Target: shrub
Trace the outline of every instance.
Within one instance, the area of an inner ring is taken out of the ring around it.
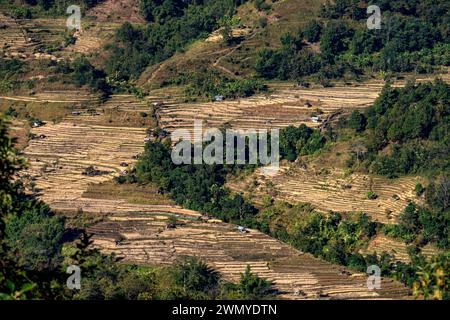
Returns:
[[[310,22],[309,22],[306,27],[303,33],[305,37],[308,41],[313,43],[319,41],[321,36],[322,28],[321,24],[318,21],[314,20]]]
[[[218,282],[220,277],[218,273],[209,267],[203,262],[197,259],[190,258],[178,264],[178,269],[179,269],[176,273],[175,278],[178,285],[183,287],[189,295],[193,294],[196,292],[206,293],[218,287]]]
[[[378,195],[372,191],[369,191],[367,194],[367,198],[370,200],[374,200],[378,198]]]
[[[245,272],[241,273],[241,277],[240,281],[237,286],[239,291],[244,299],[254,300],[263,298],[267,296],[272,285],[270,281],[263,279],[259,277],[255,274],[251,272],[251,266],[247,265]]]
[[[356,111],[353,111],[348,121],[348,126],[358,132],[360,132],[364,131],[367,123],[367,121],[364,115],[359,112],[360,111],[354,110]]]
[[[268,20],[267,17],[262,17],[258,19],[258,24],[261,28],[265,28],[268,24]]]
[[[417,183],[414,190],[416,195],[416,196],[420,197],[425,191],[425,188],[423,187],[421,183]]]
[[[22,7],[15,7],[11,12],[11,16],[16,19],[32,19],[32,13],[30,10],[30,9]]]

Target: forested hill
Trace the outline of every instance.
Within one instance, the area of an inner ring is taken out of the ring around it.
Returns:
[[[140,18],[129,19],[134,23],[118,21],[104,45],[84,55],[86,59],[73,62],[75,57],[65,54],[65,48],[84,40],[68,31],[62,36],[63,42],[42,46],[39,51],[57,55],[58,63],[49,67],[57,73],[52,75],[53,82],[73,83],[77,86],[87,86],[108,96],[111,92],[130,91],[130,87],[137,86],[146,90],[173,85],[184,87],[187,99],[205,98],[210,99],[221,92],[226,98],[245,97],[265,90],[261,82],[273,80],[293,80],[306,85],[311,83],[329,87],[336,81],[360,81],[374,76],[385,77],[400,73],[433,73],[441,71],[450,64],[449,25],[450,17],[448,1],[440,0],[418,1],[370,1],[338,0],[332,3],[316,0],[265,1],[261,0],[208,0],[200,1],[168,0],[153,1],[141,0],[131,2]],[[42,1],[28,0],[20,6],[15,1],[1,0],[0,6],[7,15],[24,21],[50,17],[67,18],[63,2],[50,0]],[[102,12],[111,7],[111,20],[122,12],[111,1],[78,0],[73,3],[81,6],[82,22],[86,24],[104,21],[105,17],[99,18],[95,9],[102,7]],[[367,28],[367,8],[371,5],[378,5],[381,11],[381,29]],[[26,67],[41,71],[42,67],[26,65]],[[84,31],[89,34],[89,27]]]
[[[121,80],[149,79],[142,72],[149,70],[151,80],[158,76],[162,78],[157,85],[189,85],[188,95],[197,96],[206,93],[213,97],[218,92],[211,83],[216,83],[219,88],[231,83],[237,87],[250,87],[250,94],[260,91],[259,83],[236,83],[236,79],[291,80],[328,86],[337,80],[360,80],[373,75],[385,75],[410,72],[419,73],[433,73],[450,64],[449,29],[449,6],[447,1],[383,1],[379,3],[368,1],[338,0],[333,4],[316,1],[217,1],[189,2],[175,1],[141,2],[141,9],[148,23],[144,26],[125,24],[117,31],[114,41],[107,47],[108,57],[104,66],[107,73]],[[366,13],[367,7],[374,4],[381,9],[381,29],[367,29],[367,19],[371,16]],[[220,42],[215,44],[202,42],[214,30],[219,30]],[[152,67],[167,61],[169,66],[163,71]],[[304,11],[306,16],[291,15],[290,10]],[[210,58],[220,51],[224,51],[224,57]],[[191,45],[201,40],[200,50],[197,45],[194,52]],[[192,63],[183,62],[184,57]],[[180,59],[172,58],[176,54]]]
[[[430,72],[440,65],[450,65],[449,31],[448,27],[450,20],[449,5],[448,1],[373,1],[337,0],[334,4],[328,3],[323,5],[317,18],[312,20],[297,32],[285,33],[280,39],[282,46],[278,49],[267,48],[261,51],[256,66],[258,74],[267,79],[298,79],[312,75],[325,85],[329,80],[347,76],[356,77],[374,72],[410,72],[423,73]],[[379,29],[368,29],[367,22],[369,15],[365,12],[370,5],[378,5],[381,13],[381,22]],[[312,44],[319,50],[312,50]]]
[[[186,1],[177,0],[167,1],[157,1],[143,0],[141,3],[142,13],[148,22],[147,26],[133,26],[129,24],[123,25],[116,33],[115,41],[108,46],[110,57],[106,64],[108,73],[117,75],[119,79],[137,78],[144,71],[146,67],[163,61],[171,56],[177,51],[182,50],[188,44],[195,40],[206,37],[213,31],[217,29],[233,16],[237,7],[247,0],[216,0],[196,1],[192,0]]]
[[[433,84],[429,83],[416,85],[411,83],[402,89],[395,89],[387,85],[373,106],[361,113],[354,110],[347,125],[364,137],[366,146],[365,152],[361,153],[357,160],[361,161],[371,168],[372,172],[390,177],[414,173],[448,172],[450,168],[450,107],[450,86],[442,81],[437,81]]]

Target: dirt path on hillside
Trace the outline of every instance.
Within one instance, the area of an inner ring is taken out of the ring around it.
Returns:
[[[252,39],[258,34],[257,30],[256,32],[253,32],[250,36],[240,43],[234,47],[232,48],[225,54],[216,59],[212,65],[212,66],[217,68],[221,70],[229,75],[233,78],[239,78],[233,72],[226,68],[220,65],[221,60],[229,56],[244,45],[246,40],[247,41]]]

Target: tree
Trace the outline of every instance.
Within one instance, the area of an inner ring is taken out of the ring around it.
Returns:
[[[442,211],[447,210],[450,206],[450,178],[448,175],[444,175],[439,177],[434,181],[431,182],[426,191],[426,200],[428,204],[432,207]]]
[[[313,20],[307,24],[303,33],[305,37],[308,41],[313,43],[319,41],[321,36],[322,28],[321,24],[316,20]]]
[[[245,272],[241,274],[241,278],[238,287],[239,290],[245,299],[250,299],[252,300],[264,298],[268,293],[272,285],[270,281],[263,279],[259,277],[255,274],[251,272],[251,268],[250,265],[247,265]]]
[[[351,36],[352,32],[344,22],[331,22],[325,29],[322,35],[320,42],[320,47],[323,54],[325,58],[329,61],[334,61],[334,57],[341,52],[347,49],[347,45],[345,39]]]
[[[399,218],[399,222],[401,226],[405,229],[407,233],[413,234],[417,234],[420,230],[419,215],[418,209],[414,203],[410,203],[405,209],[403,213]]]
[[[194,294],[197,292],[205,293],[213,291],[218,287],[220,278],[219,274],[204,263],[200,260],[193,258],[189,258],[179,264],[179,270],[176,271],[176,280],[178,285],[182,286],[185,291],[186,296],[196,295]]]
[[[358,55],[366,53],[366,54],[370,54],[379,51],[382,47],[381,39],[373,31],[365,29],[360,29],[356,30],[354,35],[350,43],[350,50],[353,54]]]
[[[5,237],[4,242],[8,248],[9,254],[14,256],[17,265],[32,270],[50,270],[56,268],[62,260],[60,253],[62,244],[62,237],[64,233],[64,218],[53,215],[48,207],[39,201],[29,201],[20,207],[20,214],[10,214],[6,219]]]
[[[39,5],[45,10],[47,10],[51,8],[54,4],[54,0],[38,0],[38,5]]]
[[[225,16],[220,20],[220,24],[222,25],[221,33],[224,43],[228,46],[232,44],[233,40],[233,33],[232,26],[236,24],[237,20],[236,22],[233,18],[233,17]]]
[[[281,58],[280,54],[274,50],[268,49],[264,49],[259,52],[259,55],[256,63],[255,68],[258,74],[262,77],[266,79],[274,79],[278,77],[278,71],[279,65]]]
[[[348,126],[349,124],[349,127],[357,131],[357,132],[361,132],[364,131],[367,124],[367,120],[363,114],[356,110],[354,111],[353,111],[349,119]]]
[[[423,266],[419,266],[419,271],[417,272],[418,278],[413,285],[413,291],[416,296],[426,298],[424,299],[445,300],[450,299],[449,289],[450,285],[450,277],[447,276],[450,274],[450,257],[448,253],[445,253],[431,258],[431,261]]]

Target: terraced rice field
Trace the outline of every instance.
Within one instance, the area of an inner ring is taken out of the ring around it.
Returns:
[[[61,18],[59,19],[30,19],[18,20],[18,22],[27,35],[36,45],[40,45],[53,44],[60,45],[60,41],[65,37],[63,36],[67,29],[66,24],[66,19]]]
[[[108,0],[93,8],[87,12],[82,21],[82,31],[76,33],[76,43],[65,48],[63,52],[56,52],[55,55],[51,54],[44,54],[42,49],[48,46],[53,47],[57,47],[63,42],[67,27],[65,18],[53,19],[14,19],[0,12],[0,53],[2,52],[9,57],[15,57],[25,59],[34,59],[45,58],[56,59],[68,54],[75,52],[84,53],[90,53],[99,49],[106,41],[112,37],[116,29],[118,28],[126,21],[133,23],[142,23],[146,21],[140,16],[138,3],[134,1]]]
[[[193,130],[194,120],[201,120],[206,128],[217,128],[225,124],[237,129],[265,129],[282,128],[291,125],[297,126],[301,124],[305,124],[311,127],[317,127],[321,124],[310,118],[314,115],[318,115],[324,121],[328,116],[337,112],[349,113],[355,109],[362,109],[372,104],[378,96],[384,86],[384,82],[375,80],[351,86],[338,86],[330,88],[298,88],[292,83],[274,83],[270,85],[271,93],[235,100],[204,103],[169,103],[158,109],[159,125],[169,132],[179,129]],[[433,76],[416,78],[417,82],[433,80]],[[402,80],[397,82],[394,86],[404,86],[406,82]],[[445,73],[442,77],[445,81],[450,81],[450,76]]]
[[[113,23],[106,21],[102,22],[94,21],[89,21],[82,24],[82,30],[75,33],[74,36],[76,38],[76,42],[74,44],[70,45],[64,49],[65,53],[71,53],[76,52],[86,54],[98,52],[101,48],[109,40],[113,38],[115,31],[122,25],[119,23]]]
[[[277,200],[281,200],[293,203],[311,203],[317,211],[326,213],[330,211],[341,212],[363,212],[369,215],[373,220],[388,224],[396,224],[398,218],[410,201],[421,203],[423,199],[416,196],[414,192],[415,185],[419,183],[426,184],[423,178],[417,177],[407,177],[391,180],[380,177],[354,173],[346,174],[343,170],[311,166],[307,167],[296,163],[282,166],[278,173],[269,175],[265,172],[258,170],[253,174],[241,180],[236,179],[228,183],[228,188],[237,193],[243,193],[256,203],[262,206],[264,196],[268,195]],[[366,254],[381,253],[386,252],[394,256],[396,260],[406,262],[411,261],[407,252],[407,246],[404,242],[381,235],[377,235],[361,253]],[[434,246],[428,245],[422,248],[422,254],[428,257],[436,254],[440,251]],[[374,200],[369,200],[366,193],[370,191],[375,192],[379,197]]]
[[[31,54],[33,50],[33,45],[34,45],[23,29],[15,20],[0,13],[0,22],[2,26],[0,29],[0,50],[5,56],[10,57],[21,58],[25,58]]]
[[[82,209],[85,214],[107,216],[103,221],[91,227],[89,231],[94,233],[94,245],[108,252],[114,252],[129,262],[148,264],[169,264],[184,256],[198,256],[222,273],[226,279],[236,281],[249,263],[255,273],[275,281],[275,286],[281,298],[307,299],[312,298],[335,299],[390,298],[407,296],[408,292],[403,286],[389,279],[384,279],[381,291],[371,291],[367,289],[365,275],[354,275],[340,267],[329,264],[297,251],[286,245],[257,231],[253,230],[246,234],[239,233],[234,226],[208,219],[199,213],[184,209],[165,202],[158,204],[140,204],[121,199],[104,199],[100,196],[85,192],[93,186],[109,180],[123,169],[119,164],[124,161],[132,165],[132,156],[142,151],[145,132],[140,128],[100,126],[66,119],[58,124],[48,124],[42,127],[32,129],[33,134],[43,137],[31,141],[24,151],[30,162],[29,179],[35,183],[34,190],[56,211],[69,213]],[[109,173],[91,177],[82,175],[83,170],[90,165]],[[166,229],[167,220],[170,215],[176,215],[183,225],[173,229]],[[116,239],[122,239],[121,245],[116,245]]]
[[[64,38],[64,33],[66,29],[66,23],[65,19],[14,19],[5,15],[0,12],[0,22],[2,26],[0,29],[0,53],[2,53],[7,57],[12,57],[24,59],[35,59],[44,58],[57,59],[54,55],[41,53],[46,50],[39,50],[49,46],[59,46]]]
[[[33,133],[37,135],[36,139],[30,141],[28,147],[23,151],[29,160],[31,167],[27,172],[36,185],[35,189],[42,194],[41,198],[53,207],[55,202],[79,199],[89,183],[98,183],[109,180],[125,169],[120,164],[125,161],[131,165],[134,161],[132,157],[142,151],[145,135],[145,129],[124,127],[108,127],[74,123],[70,122],[63,122],[55,125],[48,124],[42,127],[33,129]],[[82,174],[85,169],[90,166],[105,173],[97,176],[86,176]]]
[[[156,91],[144,101],[129,95],[116,95],[104,104],[92,103],[92,97],[85,97],[56,92],[52,97],[47,93],[39,93],[31,97],[8,97],[4,99],[63,102],[76,105],[74,111],[81,110],[81,114],[69,115],[62,122],[32,129],[37,138],[30,141],[24,152],[30,160],[29,179],[34,182],[33,190],[54,209],[61,212],[73,212],[80,209],[89,214],[107,214],[106,220],[91,227],[95,245],[107,252],[114,252],[131,262],[147,264],[169,264],[185,256],[198,256],[222,273],[226,279],[236,281],[248,263],[260,276],[274,280],[275,287],[283,298],[379,298],[404,297],[409,293],[403,286],[391,280],[385,279],[381,290],[374,292],[367,289],[365,275],[354,275],[340,267],[315,259],[255,230],[245,234],[240,233],[231,225],[207,219],[199,213],[185,210],[171,204],[146,204],[132,203],[124,199],[105,199],[87,194],[86,190],[97,184],[108,181],[125,169],[120,163],[134,164],[133,156],[143,151],[146,127],[115,123],[104,125],[111,109],[128,116],[150,111],[151,103],[159,101],[166,102],[157,110],[160,125],[169,131],[179,128],[189,128],[194,119],[203,119],[206,126],[219,125],[227,122],[236,128],[269,128],[309,122],[310,113],[319,108],[327,115],[345,107],[349,109],[363,107],[372,102],[381,86],[373,85],[373,96],[368,95],[367,86],[363,88],[301,89],[278,85],[278,89],[268,97],[255,97],[239,101],[198,104],[177,104],[177,90],[170,94]],[[410,198],[414,197],[413,190],[418,179],[409,177],[390,182],[383,179],[356,174],[347,175],[336,169],[325,172],[319,169],[292,166],[271,177],[273,189],[279,199],[312,203],[321,211],[365,211],[378,221],[392,223]],[[386,239],[378,239],[369,246],[368,252],[381,244],[388,249],[397,251],[400,259],[405,258],[405,248]],[[174,229],[166,229],[167,218],[175,214],[183,224]],[[81,174],[89,166],[104,172],[96,177]],[[380,196],[375,200],[367,200],[367,193],[370,189]],[[95,109],[97,116],[86,114],[83,104]],[[260,178],[261,193],[267,179]],[[304,106],[307,100],[313,107]],[[124,240],[117,246],[116,239]]]
[[[144,23],[145,21],[140,12],[140,4],[138,0],[105,0],[99,4],[88,11],[86,15],[89,18],[99,22],[107,22],[114,21],[122,24],[125,22],[129,22],[135,24],[140,23]]]
[[[367,254],[371,254],[375,252],[386,252],[394,256],[396,260],[408,263],[411,261],[407,252],[407,245],[404,243],[390,238],[383,235],[379,235],[370,242],[368,247],[360,253]],[[426,257],[430,257],[439,253],[439,250],[434,247],[430,245],[426,245],[426,246],[422,248],[421,253]]]
[[[142,151],[144,134],[142,129],[97,126],[66,121],[55,125],[48,124],[42,127],[33,129],[33,133],[46,136],[41,139],[31,140],[25,152],[30,161],[31,167],[27,173],[32,177],[41,196],[53,209],[62,212],[73,212],[81,209],[88,214],[108,214],[106,219],[88,230],[94,233],[94,245],[107,252],[114,252],[129,262],[145,264],[169,264],[184,256],[196,256],[204,260],[223,274],[226,279],[236,281],[249,263],[255,273],[273,280],[281,298],[307,299],[312,298],[334,299],[357,298],[389,298],[406,296],[408,292],[404,287],[389,279],[385,279],[381,290],[373,292],[367,289],[365,275],[353,275],[340,267],[329,264],[297,251],[257,231],[253,230],[246,234],[239,233],[234,226],[205,218],[199,213],[168,204],[134,204],[122,199],[106,199],[90,197],[84,192],[92,186],[109,180],[121,170],[120,162],[125,161],[133,163],[131,156]],[[107,174],[93,177],[88,177],[81,174],[84,169],[91,165],[100,170],[111,171]],[[173,229],[166,229],[167,220],[170,215],[176,215],[183,225]],[[116,239],[122,239],[121,245],[116,245]]]
[[[10,107],[12,107],[23,117],[28,115],[51,123],[59,122],[69,115],[78,108],[82,108],[86,111],[89,106],[94,106],[98,105],[99,101],[98,95],[90,93],[88,90],[45,90],[28,94],[6,95],[0,96],[0,111],[4,112]]]
[[[6,103],[12,101],[24,102],[25,103],[29,102],[45,104],[48,103],[53,103],[70,104],[79,105],[91,103],[95,103],[98,99],[98,95],[92,94],[86,90],[48,90],[44,91],[37,92],[31,95],[16,95],[0,96],[0,103]]]
[[[162,210],[159,214],[142,207],[140,212],[114,214],[88,230],[94,233],[94,244],[104,250],[118,255],[128,262],[143,264],[171,264],[181,258],[188,256],[195,256],[203,260],[223,274],[224,278],[233,281],[238,281],[248,264],[260,276],[272,280],[280,298],[297,299],[321,298],[326,299],[359,299],[404,297],[407,293],[406,289],[390,279],[382,279],[382,288],[378,291],[367,290],[365,275],[351,273],[344,269],[319,260],[307,254],[302,253],[286,245],[255,230],[251,230],[245,234],[238,232],[234,226],[218,222],[212,222],[193,212],[177,213],[178,221],[183,224],[175,229],[167,229],[166,225],[169,212]],[[116,244],[116,239],[121,239],[120,245]]]
[[[319,125],[311,120],[311,115],[317,112],[318,107],[323,113],[322,118],[342,108],[354,108],[367,106],[374,101],[379,91],[374,91],[370,94],[360,88],[337,88],[330,92],[319,89],[314,90],[302,89],[295,89],[292,85],[284,88],[280,88],[274,93],[265,96],[261,95],[234,101],[228,101],[205,103],[173,104],[164,106],[158,110],[159,123],[161,127],[170,132],[176,129],[192,129],[195,120],[202,120],[205,127],[219,127],[226,124],[238,129],[260,129],[281,128],[291,125],[297,126],[303,123],[313,127]],[[313,105],[308,107],[307,103]]]
[[[20,95],[0,96],[0,110],[6,110],[12,103],[17,110],[27,112],[33,116],[46,121],[50,121],[57,120],[57,122],[64,120],[93,125],[132,127],[147,128],[154,126],[154,120],[151,113],[151,102],[162,98],[157,96],[148,97],[146,100],[138,99],[133,95],[127,94],[119,94],[111,96],[105,103],[101,102],[98,95],[82,90],[77,91],[63,90],[48,90],[35,93],[32,95]]]
[[[158,125],[170,132],[179,128],[192,129],[195,120],[203,120],[204,127],[217,127],[226,124],[238,129],[265,129],[304,124],[314,127],[320,125],[310,119],[313,114],[321,114],[322,119],[340,110],[347,112],[370,105],[378,95],[383,85],[379,80],[358,85],[329,88],[297,88],[292,84],[272,84],[270,93],[240,100],[209,103],[179,103],[183,96],[178,89],[152,90],[152,96],[140,101],[130,94],[115,95],[102,105],[97,96],[81,90],[48,90],[26,95],[0,97],[1,108],[11,103],[36,104],[45,109],[50,104],[60,104],[64,109],[62,121],[31,129],[36,138],[22,144],[31,167],[22,175],[30,189],[59,213],[73,213],[81,209],[88,214],[106,218],[88,229],[94,233],[94,245],[107,252],[114,252],[129,262],[154,265],[170,264],[185,256],[197,256],[222,273],[227,280],[237,281],[248,264],[259,276],[273,280],[280,297],[294,299],[324,298],[330,299],[403,298],[410,294],[405,287],[390,279],[383,279],[381,290],[372,291],[367,288],[365,274],[353,274],[341,267],[324,262],[254,230],[244,233],[238,232],[235,226],[210,219],[200,213],[180,208],[167,201],[151,203],[135,203],[125,197],[113,197],[91,190],[127,170],[134,164],[136,155],[142,152],[149,122],[142,114],[151,112],[151,103],[164,102],[157,110]],[[344,176],[343,172],[335,170],[327,174],[317,174],[314,170],[293,167],[273,177],[273,188],[279,198],[312,203],[321,210],[352,211],[363,210],[379,221],[392,222],[411,197],[416,178],[407,178],[390,183],[363,175]],[[65,30],[65,19],[16,20],[0,15],[0,54],[27,59],[71,57],[72,52],[93,53],[111,36],[118,25],[108,23],[112,11],[115,19],[139,23],[143,20],[135,9],[129,16],[120,16],[130,8],[137,8],[134,0],[128,4],[120,0],[107,0],[88,13],[89,18],[75,44],[51,55],[43,54],[41,50],[61,43]],[[376,238],[366,251],[382,247],[394,251],[402,259],[406,259],[404,246],[385,238]],[[228,51],[216,59],[215,67],[227,71]],[[175,215],[182,224],[173,229],[166,227],[168,218]],[[15,123],[13,128],[19,136],[25,136],[29,131],[21,129],[23,124]],[[366,193],[369,189],[380,195],[377,200],[366,200]],[[91,166],[100,173],[92,176],[83,175],[84,170]],[[260,178],[260,192],[263,193],[264,180]]]
[[[137,99],[135,96],[127,94],[117,94],[109,98],[105,103],[92,105],[90,105],[88,109],[85,105],[78,105],[66,119],[70,121],[85,123],[96,125],[115,126],[130,127],[149,128],[154,124],[154,120],[151,115],[151,109],[150,104],[148,101]]]
[[[262,199],[263,194],[268,193],[275,195],[276,199],[292,202],[299,202],[310,203],[318,210],[324,212],[332,211],[343,212],[365,212],[375,220],[384,223],[396,223],[396,218],[404,209],[410,200],[421,201],[414,194],[415,185],[423,180],[418,177],[407,177],[391,180],[380,177],[354,173],[346,174],[343,170],[331,168],[327,169],[312,167],[307,168],[293,164],[294,165],[282,167],[275,176],[265,177],[259,169],[256,174],[258,185],[255,190],[251,190],[255,199]],[[249,185],[254,176],[243,181],[228,184],[233,191],[245,190],[245,185]],[[379,197],[374,200],[369,200],[366,195],[370,191],[375,192]]]
[[[85,54],[97,51],[114,35],[115,30],[121,26],[121,23],[112,23],[104,19],[96,21],[92,21],[93,15],[82,21],[82,31],[75,33],[76,42],[60,51],[54,50],[54,48],[58,48],[64,40],[64,36],[67,31],[66,19],[14,19],[5,15],[0,13],[0,22],[2,27],[0,29],[0,52],[2,52],[8,57],[14,57],[24,59],[35,59],[46,58],[56,60],[65,57],[71,58],[70,54],[76,52]],[[44,53],[48,47],[52,47],[53,54],[48,54]]]

